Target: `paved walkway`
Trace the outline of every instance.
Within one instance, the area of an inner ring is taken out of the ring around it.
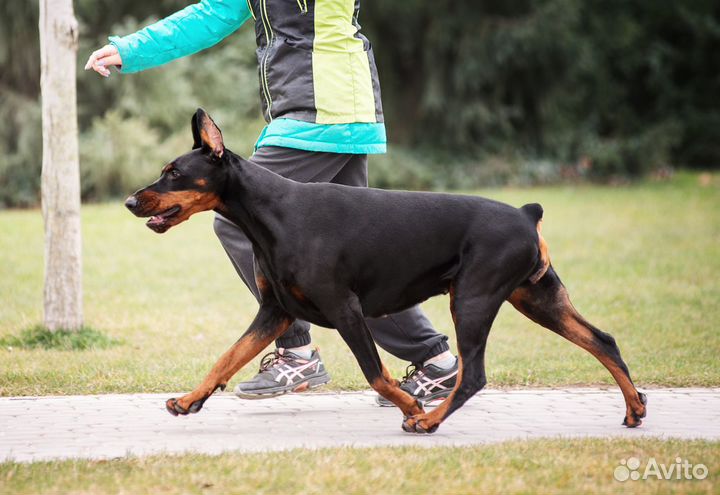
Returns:
[[[108,458],[169,452],[176,453],[190,451],[214,454],[226,451],[254,452],[309,447],[416,445],[425,447],[465,445],[541,437],[621,437],[700,438],[720,440],[720,389],[648,389],[648,415],[642,428],[630,430],[620,426],[624,413],[624,402],[618,389],[575,389],[486,390],[469,401],[432,435],[415,435],[401,432],[401,414],[397,409],[376,407],[373,393],[300,394],[260,401],[241,400],[227,394],[212,397],[198,415],[174,418],[164,410],[164,400],[174,394],[113,395],[93,396],[0,398],[0,460],[29,461],[66,458]]]

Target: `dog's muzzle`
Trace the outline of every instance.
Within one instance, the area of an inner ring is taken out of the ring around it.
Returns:
[[[133,195],[127,198],[124,204],[132,213],[137,206],[138,206],[138,202],[137,198]]]

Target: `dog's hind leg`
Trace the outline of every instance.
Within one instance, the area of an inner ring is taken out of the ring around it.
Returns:
[[[169,399],[166,403],[167,410],[173,415],[195,413],[199,411],[208,397],[218,389],[224,390],[229,380],[245,365],[278,337],[283,334],[294,320],[278,306],[277,301],[271,300],[262,304],[258,313],[249,328],[233,346],[221,356],[203,382],[192,392],[178,399]]]
[[[479,287],[475,284],[459,281],[451,286],[450,295],[450,307],[457,335],[459,368],[455,387],[448,398],[431,412],[409,418],[403,424],[403,429],[408,432],[429,433],[436,431],[440,424],[444,420],[486,385],[486,376],[484,360],[487,340],[494,319],[507,294],[508,290],[504,292],[500,289],[494,291],[488,287]]]
[[[508,300],[519,311],[535,322],[549,329],[591,353],[609,370],[622,391],[626,404],[626,414],[623,424],[629,427],[639,426],[646,413],[646,396],[637,391],[632,381],[627,367],[623,360],[613,337],[595,327],[582,317],[571,304],[567,291],[552,267],[550,267],[543,277],[535,284],[525,283],[514,291]]]
[[[336,308],[333,308],[332,313],[328,318],[335,326],[355,357],[366,379],[375,391],[398,406],[406,417],[423,413],[423,409],[415,399],[399,387],[398,381],[394,379],[382,363],[365,321],[359,301],[355,295],[352,294]]]

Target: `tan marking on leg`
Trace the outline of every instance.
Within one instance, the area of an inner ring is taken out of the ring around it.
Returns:
[[[591,330],[584,325],[574,314],[568,314],[563,319],[563,325],[569,335],[569,340],[591,353],[594,356],[606,367],[616,381],[620,388],[626,402],[626,421],[628,421],[628,426],[636,426],[640,423],[634,419],[633,413],[639,416],[645,416],[645,407],[640,400],[637,390],[629,378],[613,359],[602,351],[594,342],[595,338]]]
[[[579,314],[572,304],[565,288],[561,286],[557,296],[560,300],[559,305],[565,312],[560,318],[560,328],[550,328],[554,331],[561,331],[560,335],[592,354],[606,367],[616,381],[625,399],[628,413],[633,412],[639,416],[644,416],[646,409],[640,398],[639,393],[629,378],[610,356],[606,354],[595,344],[596,338],[583,318]],[[515,290],[508,300],[520,312],[538,323],[530,312],[526,311],[523,303],[527,302],[530,307],[533,303],[529,289],[521,287]],[[628,421],[631,423],[635,421],[632,414],[628,414]],[[638,423],[630,424],[634,427]]]
[[[447,413],[450,404],[454,397],[455,393],[462,381],[463,366],[462,357],[458,352],[458,372],[455,386],[449,396],[431,412],[426,414],[420,415],[409,419],[408,423],[412,426],[419,422],[424,429],[428,430],[435,426],[440,424]],[[457,319],[455,309],[455,285],[451,283],[449,292],[450,296],[450,309],[455,327],[457,328]]]
[[[394,386],[399,386],[399,381],[392,376],[392,375],[383,363],[381,363],[382,365],[382,374],[384,379],[390,383],[396,385]]]
[[[309,389],[310,382],[304,382],[292,390],[294,393],[298,393],[303,392]]]
[[[521,287],[517,287],[511,294],[508,300],[516,309],[526,316],[530,318],[530,316],[520,307],[521,303],[529,297],[528,289]]]
[[[413,397],[399,387],[396,380],[392,380],[396,383],[388,381],[384,376],[381,376],[374,380],[371,384],[372,388],[379,394],[399,407],[405,416],[412,416],[424,413],[424,411]]]
[[[190,405],[211,395],[219,386],[223,386],[245,365],[278,337],[284,333],[293,321],[288,318],[281,321],[277,327],[263,337],[259,337],[251,333],[244,336],[220,357],[202,383],[191,392],[177,400],[178,404],[185,409],[189,409]]]
[[[410,419],[414,420],[412,424],[418,424],[423,428],[428,431],[442,423],[454,398],[456,392],[462,382],[463,368],[462,356],[458,354],[458,373],[455,386],[449,396],[431,412],[415,416]]]

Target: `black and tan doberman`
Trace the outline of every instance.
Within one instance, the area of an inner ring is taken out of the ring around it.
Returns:
[[[137,216],[150,218],[146,226],[161,234],[197,212],[215,210],[239,226],[253,243],[256,278],[263,299],[256,317],[242,337],[221,357],[201,384],[193,392],[165,404],[173,415],[197,413],[214,390],[224,389],[231,377],[299,318],[323,327],[336,328],[355,356],[368,382],[376,391],[397,405],[404,413],[403,430],[421,433],[434,432],[439,424],[486,384],[485,348],[491,326],[503,301],[508,301],[521,313],[593,354],[611,373],[623,393],[627,408],[624,425],[636,428],[646,413],[646,396],[636,390],[613,337],[592,325],[577,312],[550,262],[547,246],[540,233],[543,210],[537,203],[518,208],[480,197],[434,193],[391,191],[326,184],[302,184],[283,178],[245,160],[225,148],[220,130],[201,108],[192,118],[194,149],[166,165],[159,180],[129,197],[125,205]],[[450,293],[450,308],[455,325],[460,363],[457,383],[450,397],[428,414],[411,396],[403,391],[383,366],[363,317],[379,317],[400,311],[442,293]]]

